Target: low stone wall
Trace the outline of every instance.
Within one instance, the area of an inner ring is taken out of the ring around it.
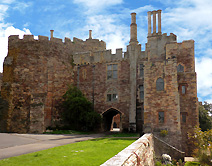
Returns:
[[[140,138],[123,150],[113,157],[111,158],[101,165],[102,166],[154,166],[154,142],[153,135],[151,134],[145,134]]]
[[[172,159],[178,160],[180,159],[184,160],[185,154],[185,152],[183,152],[170,145],[166,142],[160,139],[154,135],[153,138],[154,136],[154,146],[155,156],[157,159],[161,159],[162,154],[166,154],[170,155]]]

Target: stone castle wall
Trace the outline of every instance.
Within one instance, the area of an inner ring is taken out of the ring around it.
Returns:
[[[184,68],[184,72],[178,72],[177,78],[178,84],[178,88],[180,100],[181,125],[182,135],[183,140],[182,148],[186,153],[187,154],[191,154],[193,147],[189,147],[188,137],[188,133],[192,133],[195,125],[198,125],[198,116],[199,118],[198,109],[197,87],[195,68],[194,49],[194,43],[193,39],[188,41],[184,41],[181,43],[172,43],[167,45],[167,57],[170,57],[176,55],[177,59],[177,65],[181,64]],[[182,117],[182,115],[186,116],[186,122],[183,122]],[[182,93],[182,86],[185,86],[185,94]]]
[[[105,49],[105,43],[90,39],[85,42],[75,38],[73,43],[70,39],[66,38],[64,44],[61,39],[53,38],[49,41],[48,37],[40,36],[38,40],[34,40],[33,35],[25,35],[23,39],[21,39],[17,36],[9,36],[8,56],[5,58],[4,65],[4,71],[2,91],[2,97],[9,102],[9,107],[7,113],[7,115],[3,121],[1,126],[8,126],[1,131],[25,133],[42,133],[48,126],[52,126],[59,119],[57,107],[61,100],[69,85],[73,83],[73,55],[74,51],[97,50],[101,50]]]
[[[94,65],[83,65],[75,66],[74,69],[74,74],[76,82],[75,85],[79,87],[82,92],[87,96],[90,101],[94,102],[95,109],[98,113],[102,114],[111,108],[118,110],[121,114],[122,122],[122,126],[123,130],[124,128],[128,129],[129,121],[129,109],[130,99],[129,92],[130,94],[129,81],[129,61],[127,60],[123,60],[121,61],[114,61],[106,63],[97,63]],[[118,66],[118,77],[117,79],[107,80],[107,65],[110,64],[117,64]],[[107,94],[109,93],[112,92],[117,93],[118,97],[119,98],[115,101],[107,101]]]

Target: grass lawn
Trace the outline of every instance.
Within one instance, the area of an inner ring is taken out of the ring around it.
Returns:
[[[185,166],[200,166],[200,163],[198,162],[186,162]]]
[[[139,137],[139,133],[114,133],[112,134],[107,135],[104,137]]]
[[[66,145],[45,150],[33,153],[10,158],[6,159],[0,160],[0,166],[98,166],[100,165],[115,155],[129,145],[135,141],[135,139],[130,139],[103,138],[98,138],[100,139],[96,139],[75,143]]]

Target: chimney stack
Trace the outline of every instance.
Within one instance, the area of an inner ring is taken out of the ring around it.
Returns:
[[[159,10],[155,11],[149,11],[148,14],[148,37],[151,36],[160,35],[162,34],[161,29],[161,14],[162,10]],[[158,15],[158,32],[156,32],[156,15]],[[153,32],[152,34],[151,21],[152,23],[151,19],[151,15],[153,15]]]
[[[133,43],[137,44],[138,43],[137,38],[137,30],[136,17],[136,13],[131,13],[131,18],[130,33],[130,44]]]
[[[89,30],[89,39],[92,39],[92,30]]]
[[[51,38],[53,38],[53,34],[54,30],[50,30],[51,34]]]

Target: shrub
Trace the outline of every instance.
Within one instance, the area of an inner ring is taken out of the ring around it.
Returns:
[[[197,127],[196,126],[194,130],[194,134],[192,137],[189,133],[189,137],[195,140],[193,142],[196,148],[194,151],[194,156],[198,158],[199,162],[203,165],[212,165],[212,129],[210,130],[205,131],[201,131],[201,128]]]
[[[70,126],[70,129],[87,131],[94,130],[94,129],[96,126],[97,128],[101,121],[101,117],[98,113],[94,111],[92,103],[89,101],[87,99],[83,94],[77,87],[71,86],[70,86],[68,90],[63,96],[64,101],[63,102],[63,118],[66,123]]]
[[[155,166],[162,166],[162,163],[159,161],[158,160],[155,164]]]
[[[161,130],[160,132],[160,136],[165,137],[168,133],[168,131],[166,130]]]

